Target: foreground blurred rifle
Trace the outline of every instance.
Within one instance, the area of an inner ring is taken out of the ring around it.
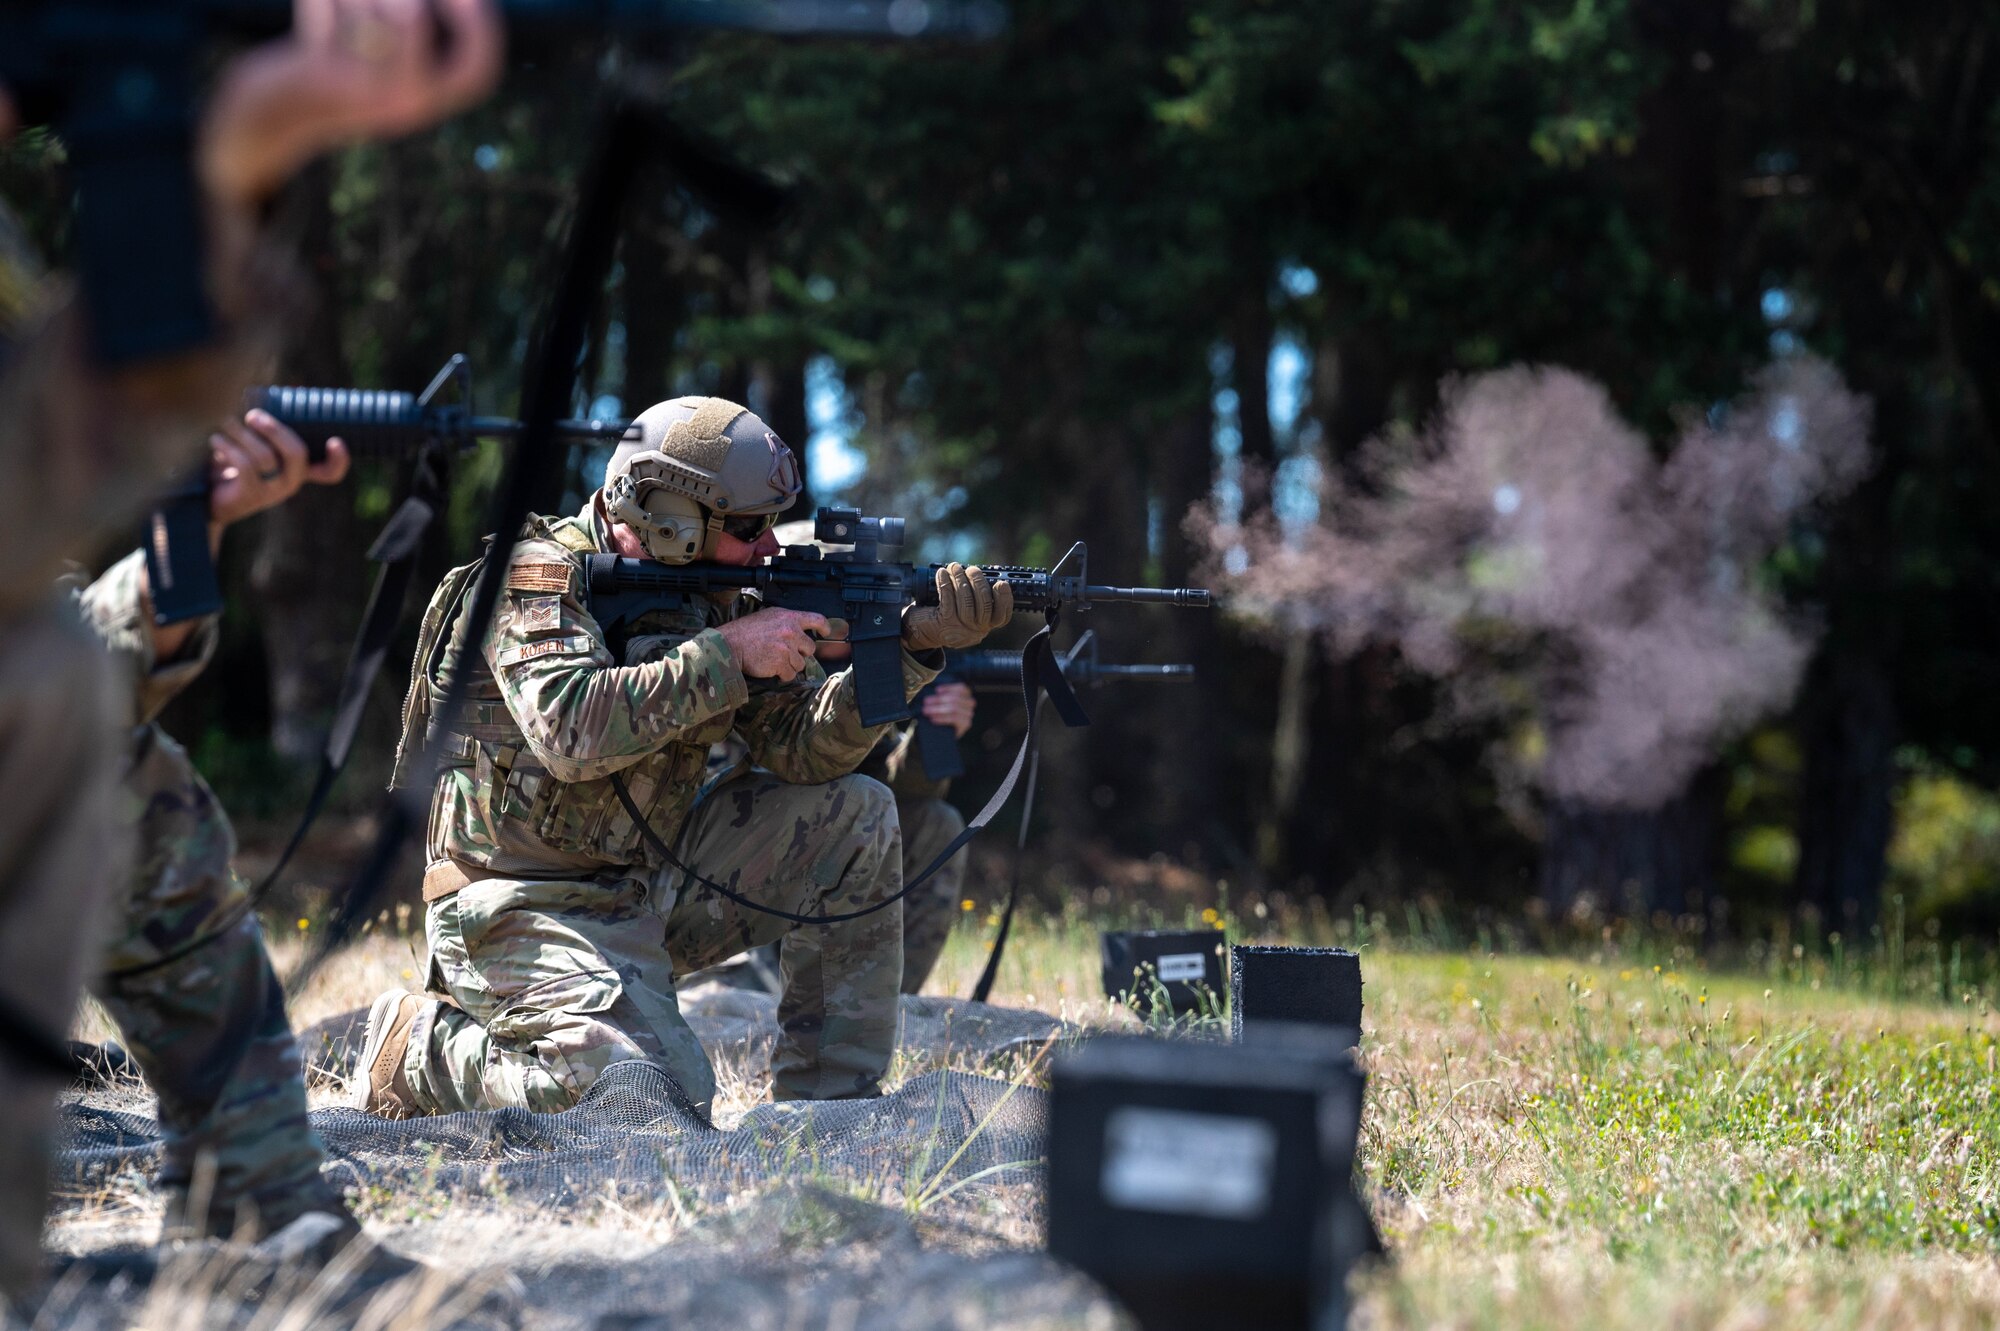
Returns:
[[[1101,662],[1096,632],[1087,630],[1057,663],[1062,675],[1072,688],[1090,689],[1111,681],[1190,682],[1196,670],[1192,664],[1108,664]],[[947,683],[962,683],[976,691],[998,692],[1019,690],[1022,656],[1019,651],[991,650],[949,651],[945,669],[924,692]],[[922,692],[916,701],[915,741],[927,778],[937,781],[958,777],[965,771],[956,737],[948,727],[927,720],[921,713]]]
[[[905,520],[893,517],[863,517],[857,510],[827,507],[816,514],[815,539],[822,543],[853,546],[851,551],[824,553],[814,546],[793,546],[755,567],[700,563],[676,566],[610,554],[588,556],[590,608],[617,655],[636,618],[654,609],[679,609],[690,597],[731,590],[751,590],[765,606],[818,613],[844,627],[851,649],[855,695],[862,724],[872,726],[909,717],[902,675],[901,612],[905,606],[936,604],[935,565],[914,565],[883,558],[883,549],[903,544]],[[1011,584],[1016,614],[1042,611],[1052,628],[1061,612],[1110,602],[1209,607],[1212,597],[1207,589],[1105,586],[1088,582],[1087,548],[1079,541],[1053,569],[983,564],[985,571]],[[1027,697],[1045,689],[1069,725],[1087,721],[1046,642],[1046,630],[1020,655],[1014,678]]]
[[[25,124],[51,124],[63,139],[77,195],[75,234],[83,297],[96,358],[112,366],[188,350],[210,340],[214,324],[204,287],[202,205],[191,164],[199,98],[197,82],[215,45],[272,37],[291,27],[292,0],[8,0],[0,5],[0,76]],[[1006,12],[996,0],[498,0],[513,51],[531,59],[558,39],[606,36],[645,38],[704,28],[792,34],[991,37],[1005,26]]]
[[[95,359],[110,367],[186,352],[210,341],[216,327],[206,291],[201,198],[192,163],[199,104],[198,76],[216,45],[274,37],[290,28],[293,0],[5,0],[0,3],[0,77],[24,124],[51,125],[62,138],[76,191],[75,240],[83,306]],[[702,28],[795,35],[992,37],[1005,27],[1006,10],[997,0],[497,0],[518,57],[534,59],[565,38],[661,37]],[[205,551],[206,470],[168,493],[145,533],[157,618],[162,624],[219,611],[221,594]],[[651,133],[699,196],[734,190],[743,176],[666,119],[655,115]]]

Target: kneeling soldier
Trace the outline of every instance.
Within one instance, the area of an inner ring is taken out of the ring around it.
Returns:
[[[759,418],[732,402],[694,397],[658,404],[637,419],[611,459],[604,484],[576,518],[532,519],[512,555],[500,610],[484,635],[465,623],[477,563],[453,571],[433,597],[420,634],[396,780],[405,781],[428,732],[439,732],[446,756],[433,788],[426,878],[429,993],[386,992],[372,1006],[355,1102],[385,1116],[515,1106],[546,1112],[567,1107],[613,1062],[638,1058],[661,1065],[699,1106],[713,1099],[713,1069],[677,1008],[672,979],[780,938],[784,985],[772,1068],[775,1099],[873,1096],[893,1049],[902,966],[901,902],[844,923],[800,925],[727,899],[702,879],[781,912],[837,915],[884,902],[901,891],[901,845],[893,798],[878,782],[852,774],[886,728],[861,726],[849,672],[826,676],[813,661],[814,635],[829,629],[822,616],[764,607],[730,592],[643,617],[619,659],[589,612],[584,571],[589,554],[752,565],[778,549],[770,527],[801,489],[795,457]],[[971,645],[1012,614],[1008,584],[955,565],[939,572],[940,605],[904,613],[904,688],[912,696],[942,667],[941,648]],[[702,791],[708,747],[734,731],[758,768]],[[655,834],[695,876],[663,862],[617,796],[615,773]],[[468,672],[467,702],[454,716],[435,715],[455,671]]]

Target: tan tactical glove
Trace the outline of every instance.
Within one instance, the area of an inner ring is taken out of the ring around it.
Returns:
[[[1003,579],[994,581],[978,566],[967,567],[954,563],[939,568],[936,573],[937,606],[910,607],[903,616],[901,638],[911,652],[938,648],[970,648],[1011,618],[1013,609],[1013,588]]]

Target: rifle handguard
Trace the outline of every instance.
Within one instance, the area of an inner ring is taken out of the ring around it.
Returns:
[[[982,564],[978,566],[993,578],[1007,580],[1013,591],[1015,612],[1044,611],[1053,606],[1088,605],[1097,602],[1166,604],[1187,608],[1207,608],[1213,604],[1210,590],[1202,588],[1170,588],[1126,587],[1086,584],[1074,577],[1051,574],[1050,570],[1029,566]],[[931,566],[914,590],[916,605],[936,604],[935,588],[931,583],[937,566]]]
[[[309,457],[316,462],[324,457],[328,439],[339,436],[357,457],[399,456],[415,450],[431,437],[435,427],[431,412],[419,405],[416,395],[402,391],[272,385],[248,390],[245,409],[262,409],[293,429],[307,445]]]

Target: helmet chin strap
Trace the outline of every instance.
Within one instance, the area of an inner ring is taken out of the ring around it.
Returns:
[[[703,542],[698,558],[713,561],[719,554],[719,538],[724,534],[722,513],[715,510],[709,510]]]

